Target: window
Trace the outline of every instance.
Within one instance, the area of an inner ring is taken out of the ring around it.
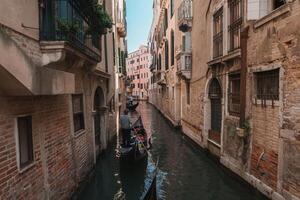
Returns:
[[[170,15],[172,19],[174,12],[174,0],[171,0],[170,6],[170,10],[171,14],[170,12],[171,15]]]
[[[169,54],[168,41],[165,41],[165,69],[168,70],[169,68]]]
[[[229,3],[229,23],[230,25],[228,26],[229,36],[229,51],[232,51],[240,47],[240,33],[242,22],[242,1],[240,0],[230,0]]]
[[[230,74],[229,76],[229,80],[228,97],[228,108],[229,114],[234,115],[238,115],[240,112],[240,74],[238,73],[234,73],[236,74]]]
[[[28,116],[24,117],[19,117],[17,118],[18,138],[19,164],[21,169],[27,166],[32,163],[34,159],[33,154],[33,147],[32,128],[32,118],[31,116]]]
[[[223,55],[223,8],[221,8],[214,14],[213,19],[213,58],[215,58]]]
[[[175,95],[175,90],[173,85],[172,90],[172,98],[174,101]]]
[[[171,66],[173,66],[175,61],[175,55],[174,40],[174,32],[172,29],[171,34]]]
[[[257,72],[255,73],[256,81],[256,98],[262,100],[279,100],[279,69],[275,69],[275,70],[266,71],[262,72]]]
[[[186,83],[186,100],[188,105],[190,105],[190,83]]]
[[[286,3],[286,0],[273,0],[273,10],[274,10],[280,7]]]
[[[138,73],[137,78],[138,79],[140,79],[140,75]]]
[[[113,47],[112,51],[113,49],[113,65],[115,65],[115,58],[116,60],[115,56],[116,57],[115,53],[116,55],[115,48],[115,36],[113,31],[112,33],[112,37]]]
[[[164,11],[164,35],[166,35],[166,31],[168,27],[168,11],[166,8]]]
[[[83,130],[85,129],[84,120],[83,103],[83,95],[81,94],[77,95],[73,95],[72,99],[73,105],[73,117],[74,129],[75,133],[81,130]]]

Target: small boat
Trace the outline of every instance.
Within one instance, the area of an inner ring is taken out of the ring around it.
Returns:
[[[152,181],[149,189],[143,199],[144,200],[158,200],[157,194],[156,181],[156,173]]]
[[[135,111],[137,107],[139,104],[139,102],[135,103],[137,104],[128,104],[127,102],[126,106],[129,111]]]
[[[144,128],[141,117],[139,117],[137,121],[133,124],[132,129],[132,130],[134,133],[134,137],[132,138],[132,142],[130,146],[128,147],[122,147],[120,150],[122,160],[137,161],[141,160],[148,157],[147,149],[147,136],[146,131]]]
[[[138,141],[143,141],[143,145],[144,144],[146,148],[147,146],[147,134],[143,124],[141,116],[140,116],[132,126],[132,128],[136,137],[140,140]]]

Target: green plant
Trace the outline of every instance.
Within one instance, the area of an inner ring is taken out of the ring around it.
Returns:
[[[89,34],[93,33],[98,34],[104,34],[106,33],[105,29],[112,28],[113,23],[112,22],[111,16],[107,13],[103,6],[99,4],[97,0],[79,0],[80,6],[81,4],[82,11],[89,19],[91,23],[89,28],[86,33]]]
[[[250,133],[251,128],[250,124],[249,119],[246,119],[242,126],[242,127],[245,131],[245,132],[248,136]]]
[[[66,20],[58,19],[60,20],[57,20],[58,29],[63,32],[68,33],[75,33],[75,34],[79,32],[80,28],[80,23],[78,21],[72,22],[70,22]]]

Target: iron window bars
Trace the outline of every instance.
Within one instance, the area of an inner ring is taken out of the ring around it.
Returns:
[[[213,16],[213,58],[215,58],[219,57],[223,55],[223,8],[220,8]]]

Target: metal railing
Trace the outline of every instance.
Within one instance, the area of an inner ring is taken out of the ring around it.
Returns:
[[[178,22],[182,21],[183,20],[191,20],[193,17],[192,0],[183,0],[178,9]]]
[[[41,16],[42,16],[40,28],[40,40],[45,41],[67,41],[70,45],[79,50],[87,56],[99,62],[101,59],[99,52],[95,51],[96,50],[92,48],[100,49],[100,36],[93,34],[87,34],[87,30],[89,29],[89,23],[87,19],[84,15],[79,9],[76,3],[76,0],[45,0],[41,9]]]

